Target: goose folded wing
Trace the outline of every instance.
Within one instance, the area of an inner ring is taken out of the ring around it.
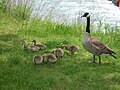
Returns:
[[[91,44],[97,47],[98,48],[102,49],[102,48],[106,47],[103,43],[98,40],[94,38],[91,38]]]
[[[101,53],[109,54],[113,51],[112,50],[104,44],[98,40],[94,38],[91,39],[91,44],[97,48],[98,48],[103,52]]]

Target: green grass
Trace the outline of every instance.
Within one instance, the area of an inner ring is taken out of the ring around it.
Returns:
[[[85,30],[80,24],[79,29],[76,29],[75,25],[67,26],[60,24],[58,24],[52,23],[48,20],[43,21],[34,19],[35,20],[29,21],[25,21],[19,22],[15,19],[6,14],[2,13],[0,16],[0,71],[0,90],[119,90],[120,88],[120,32],[118,29],[114,32],[112,31],[108,31],[108,32],[104,34],[101,30],[97,30],[96,32],[92,32],[92,29],[91,32],[92,36],[96,37],[113,49],[117,54],[117,59],[111,58],[113,57],[103,56],[102,59],[102,65],[96,64],[92,64],[92,54],[91,54],[84,50],[81,44],[81,40],[84,34]],[[32,62],[32,57],[37,54],[43,54],[49,52],[54,48],[59,47],[61,43],[78,45],[80,48],[80,52],[79,52],[73,56],[70,56],[69,52],[65,51],[65,56],[61,59],[58,60],[56,64],[53,65],[49,63],[44,63],[41,65],[34,65],[33,60]],[[49,47],[45,50],[44,50],[36,52],[24,51],[22,48],[21,42],[24,38],[30,45],[33,39],[35,39],[39,42],[41,42],[47,45]],[[97,57],[97,61],[98,63],[98,59]]]

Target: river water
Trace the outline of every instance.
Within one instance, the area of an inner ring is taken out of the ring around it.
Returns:
[[[118,26],[120,26],[120,8],[114,5],[111,1],[105,0],[36,0],[34,3],[34,7],[33,9],[32,16],[38,15],[37,16],[42,18],[43,20],[44,18],[44,17],[48,16],[50,18],[54,21],[60,23],[64,23],[68,24],[76,22],[79,22],[80,23],[84,21],[84,19],[81,19],[80,16],[85,12],[89,12],[91,15],[91,20],[93,23],[94,24],[100,23],[101,20],[102,23],[106,23],[110,24],[111,27],[113,27],[117,25]]]

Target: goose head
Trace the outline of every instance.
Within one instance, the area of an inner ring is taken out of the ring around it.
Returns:
[[[83,13],[85,14],[80,17],[90,17],[90,15],[87,11],[86,13]]]

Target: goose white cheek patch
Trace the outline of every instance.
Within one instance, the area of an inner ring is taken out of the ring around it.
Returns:
[[[85,17],[89,17],[91,15],[89,14]]]

